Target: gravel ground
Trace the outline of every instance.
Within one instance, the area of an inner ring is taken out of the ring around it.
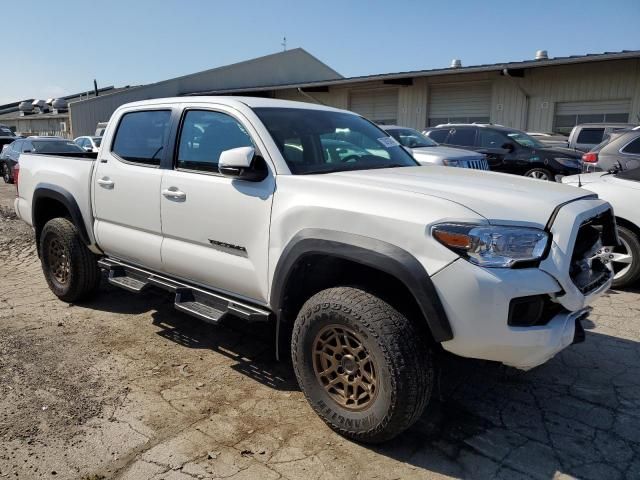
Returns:
[[[297,387],[289,366],[274,362],[270,333],[228,324],[216,329],[175,311],[168,297],[150,292],[138,296],[104,285],[96,300],[74,306],[58,301],[49,291],[41,273],[30,230],[14,217],[9,206],[14,194],[11,186],[0,185],[0,478],[109,479],[182,479],[205,478],[256,479],[294,479],[533,478],[640,479],[640,294],[636,291],[612,291],[597,302],[589,324],[586,342],[566,350],[544,366],[525,373],[480,362],[452,360],[443,375],[445,394],[413,429],[387,445],[373,448],[352,443],[332,433],[311,411]]]

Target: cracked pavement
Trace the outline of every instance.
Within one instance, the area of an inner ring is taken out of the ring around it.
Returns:
[[[232,324],[215,328],[175,311],[168,296],[151,292],[135,295],[104,285],[93,301],[71,306],[57,300],[46,287],[28,228],[13,218],[6,207],[13,196],[13,187],[0,185],[0,478],[119,479],[306,479],[531,478],[640,479],[640,292],[613,290],[597,302],[587,326],[587,342],[568,348],[548,363],[527,373],[491,364],[448,357],[440,379],[442,393],[415,427],[387,445],[371,447],[350,442],[333,433],[316,417],[298,389],[289,365],[274,362],[270,330]]]

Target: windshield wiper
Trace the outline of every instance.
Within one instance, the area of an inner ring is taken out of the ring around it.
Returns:
[[[324,174],[341,172],[362,170],[381,169],[387,168],[406,167],[410,165],[399,164],[395,163],[390,163],[388,164],[377,165],[369,166],[362,166],[354,168],[340,168],[327,170],[321,169],[310,170],[306,170],[303,172],[295,173],[299,175],[314,174]]]
[[[385,164],[372,166],[366,169],[382,169],[389,168],[406,167],[410,165],[399,164],[395,163],[388,163],[390,164]]]
[[[326,170],[322,169],[317,169],[315,170],[306,170],[302,172],[297,172],[295,173],[299,175],[314,174],[319,174],[332,173],[341,171],[345,170],[333,169]]]

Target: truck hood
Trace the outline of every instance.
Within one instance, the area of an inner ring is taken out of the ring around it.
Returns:
[[[543,228],[559,205],[591,195],[589,192],[557,183],[531,179],[514,175],[459,168],[430,166],[426,167],[407,167],[331,173],[325,177],[352,183],[359,186],[369,186],[373,188],[400,190],[444,199],[457,203],[475,212],[495,224],[527,225]]]
[[[432,147],[423,147],[410,149],[415,157],[444,159],[457,160],[461,160],[465,159],[474,160],[482,159],[483,155],[472,151],[448,147],[442,146],[436,146]]]

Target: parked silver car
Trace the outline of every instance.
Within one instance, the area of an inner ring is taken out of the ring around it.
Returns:
[[[621,170],[630,170],[640,167],[640,130],[621,130],[623,131],[611,133],[608,139],[607,139],[582,156],[583,164],[583,171],[587,172],[608,171],[614,168],[618,168]]]
[[[484,170],[490,170],[485,155],[465,149],[442,146],[416,130],[405,127],[390,125],[380,125],[381,128],[385,130],[405,148],[410,150],[415,159],[421,164],[426,165],[442,165],[446,166]]]

